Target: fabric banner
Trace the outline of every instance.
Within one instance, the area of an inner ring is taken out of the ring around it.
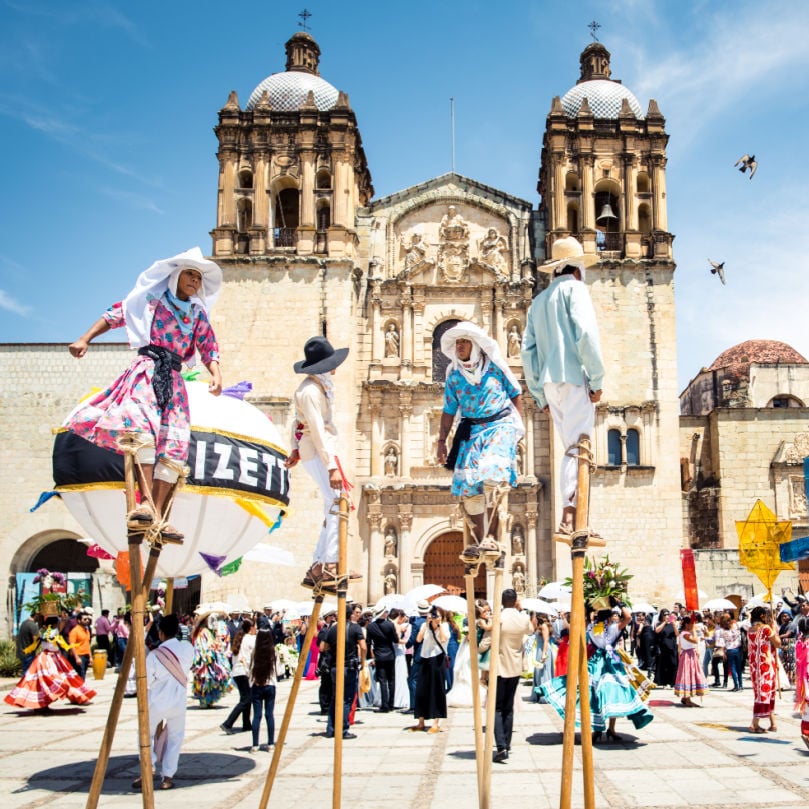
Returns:
[[[681,549],[680,554],[683,577],[685,606],[691,612],[695,612],[699,610],[699,599],[695,566],[695,562],[693,550],[689,549]]]
[[[16,587],[15,606],[13,618],[13,633],[16,634],[22,620],[28,617],[28,613],[24,605],[40,595],[40,584],[33,581],[37,574],[34,572],[18,572],[16,575]]]

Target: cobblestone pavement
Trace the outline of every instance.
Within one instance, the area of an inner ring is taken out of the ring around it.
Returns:
[[[681,707],[669,688],[653,691],[651,703],[656,721],[637,733],[628,721],[619,720],[617,729],[624,740],[595,746],[595,779],[596,807],[657,807],[664,809],[741,806],[748,809],[809,806],[809,752],[800,740],[798,716],[791,712],[792,691],[785,692],[777,707],[778,732],[750,735],[752,692],[711,691],[700,710]],[[412,719],[400,713],[357,712],[356,739],[345,740],[341,805],[368,809],[431,808],[474,809],[477,799],[471,709],[452,709],[440,735],[405,732]],[[47,715],[20,712],[0,702],[0,809],[33,809],[57,801],[60,809],[84,806],[114,687],[114,677],[111,673],[93,684],[99,696],[85,709],[58,702]],[[189,702],[186,738],[173,792],[155,792],[155,806],[249,809],[257,808],[272,757],[268,752],[250,753],[250,734],[224,735],[218,727],[237,700],[232,693],[220,705],[204,710]],[[562,751],[562,723],[550,707],[521,701],[516,715],[512,754],[506,763],[492,765],[491,804],[539,808],[559,806]],[[270,800],[269,807],[331,807],[333,742],[324,738],[325,722],[317,706],[317,682],[303,682]],[[125,699],[99,808],[141,807],[142,797],[130,789],[130,781],[138,774],[136,700]],[[583,807],[581,770],[577,746],[571,805]],[[275,717],[279,729],[291,682],[279,684]],[[7,691],[13,683],[0,680],[0,690]],[[519,698],[527,698],[529,688],[523,687]]]

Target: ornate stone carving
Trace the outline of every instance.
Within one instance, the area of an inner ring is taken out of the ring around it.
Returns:
[[[505,238],[494,227],[490,227],[487,232],[486,236],[479,242],[479,250],[480,260],[494,269],[499,274],[505,274],[507,267],[507,259],[508,245]]]
[[[384,592],[386,596],[397,592],[397,586],[398,582],[396,572],[390,571],[384,576]]]
[[[789,487],[789,510],[790,516],[797,517],[803,517],[807,516],[807,501],[803,476],[791,476],[788,477]]]
[[[405,254],[404,263],[404,269],[408,272],[415,270],[424,264],[431,264],[432,262],[428,257],[428,248],[423,239],[421,233],[413,233],[408,244],[402,236],[402,248]]]
[[[395,527],[389,525],[386,530],[384,542],[384,554],[386,558],[395,558],[397,555],[397,551],[398,541]]]
[[[525,577],[524,570],[521,564],[514,565],[512,572],[512,586],[519,596],[520,595],[525,593]]]
[[[402,531],[408,531],[412,528],[413,516],[412,512],[401,512],[399,516],[399,520]]]
[[[443,280],[456,283],[462,281],[468,265],[469,251],[469,227],[455,207],[451,205],[441,221],[439,228],[438,266]]]
[[[385,358],[398,358],[400,350],[400,341],[399,332],[395,323],[390,322],[385,333]]]

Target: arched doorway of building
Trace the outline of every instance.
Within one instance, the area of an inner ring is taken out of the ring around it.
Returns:
[[[424,582],[441,585],[448,589],[457,587],[460,595],[466,597],[466,588],[464,578],[464,567],[459,557],[463,549],[463,533],[459,531],[448,531],[432,540],[426,550],[424,558]],[[486,598],[486,573],[485,566],[480,566],[475,582],[475,598]]]

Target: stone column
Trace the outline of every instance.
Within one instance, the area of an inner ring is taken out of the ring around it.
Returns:
[[[625,232],[629,230],[637,230],[638,226],[636,213],[636,209],[634,204],[635,196],[635,187],[633,165],[635,156],[631,153],[625,153],[622,155],[623,163],[624,207],[622,229]]]
[[[412,401],[412,392],[409,390],[400,390],[399,395],[400,429],[399,428],[400,442],[400,456],[399,473],[400,477],[410,477],[410,467],[411,463],[409,422],[413,412]]]
[[[665,157],[661,155],[655,155],[651,157],[653,165],[653,187],[654,199],[653,222],[653,229],[667,232],[666,184],[665,173]]]
[[[538,560],[537,535],[536,527],[538,515],[537,511],[526,510],[524,514],[526,533],[525,545],[526,563],[526,593],[532,596],[536,596],[538,578],[537,574]]]
[[[376,603],[384,593],[384,580],[382,574],[382,556],[384,540],[380,530],[382,515],[377,504],[374,511],[368,510],[368,522],[370,529],[368,552],[368,596],[370,603]]]
[[[533,397],[530,392],[523,396],[523,410],[526,433],[524,438],[525,444],[524,475],[535,475],[535,447],[534,443],[535,437],[535,425],[534,421],[537,408]]]
[[[410,378],[413,359],[413,336],[412,321],[413,315],[412,296],[412,292],[408,287],[403,292],[401,301],[402,307],[402,347],[401,351],[402,373],[402,378]]]
[[[593,204],[593,164],[591,156],[583,156],[580,161],[581,185],[580,230],[591,230],[595,228],[595,214]]]
[[[315,215],[315,202],[314,191],[315,183],[314,152],[307,150],[301,152],[300,156],[301,170],[301,212],[299,226],[310,228],[316,228]]]
[[[381,298],[379,296],[378,284],[374,284],[372,301],[373,313],[371,324],[372,344],[372,361],[379,364],[384,356],[384,338],[382,328]]]
[[[269,159],[269,153],[265,150],[256,150],[254,154],[253,199],[253,225],[260,228],[266,233],[269,223],[269,195],[265,186],[265,181]]]
[[[564,190],[565,190],[564,164],[563,166],[564,152],[555,152],[552,156],[554,168],[554,173],[555,187],[553,191],[555,195],[554,216],[555,221],[551,223],[550,230],[564,229],[566,226],[566,212],[565,208],[566,202]]]
[[[235,195],[237,168],[237,155],[235,151],[231,149],[222,149],[221,155],[223,182],[223,195],[222,218],[221,226],[235,227],[236,223],[236,200]]]
[[[382,391],[371,391],[370,396],[371,438],[370,447],[370,475],[377,478],[383,474],[382,463],[382,444],[383,440],[382,429]]]
[[[399,557],[399,584],[400,592],[404,593],[416,586],[413,579],[413,552],[410,533],[412,526],[413,517],[410,504],[400,504],[399,522],[400,526]]]

